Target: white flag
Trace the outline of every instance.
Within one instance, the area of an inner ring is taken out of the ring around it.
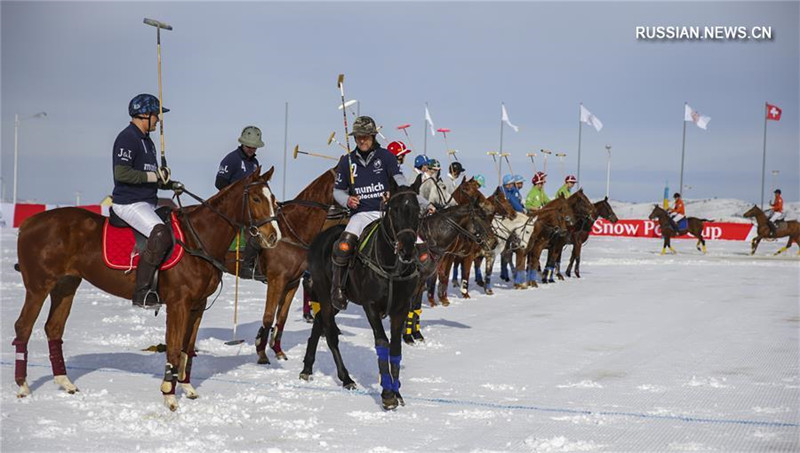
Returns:
[[[698,112],[694,110],[687,104],[685,104],[685,121],[690,121],[696,124],[700,128],[706,131],[707,126],[711,119],[710,117],[702,115]]]
[[[602,129],[603,125],[601,121],[589,111],[581,103],[580,108],[580,121],[593,126],[598,132]]]
[[[504,104],[501,104],[502,112],[502,121],[504,122],[516,132],[518,132],[519,128],[511,123],[509,119],[509,117],[505,107]]]
[[[428,110],[428,109],[426,104],[425,111],[425,119],[426,121],[429,125],[432,136],[435,136],[435,127],[432,119]]]

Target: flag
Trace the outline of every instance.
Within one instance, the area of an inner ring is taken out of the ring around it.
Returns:
[[[781,117],[782,111],[783,110],[774,105],[768,103],[766,104],[767,108],[767,117],[765,117],[769,120],[779,121]]]
[[[603,125],[601,121],[589,111],[581,103],[580,108],[580,121],[593,126],[598,132],[602,129]]]
[[[429,125],[432,137],[433,136],[435,136],[435,127],[432,119],[428,110],[427,106],[426,104],[425,111],[425,119],[426,121]]]
[[[502,114],[502,121],[504,122],[516,132],[518,132],[519,128],[511,123],[508,114],[504,105],[505,104],[501,104]]]
[[[707,126],[711,119],[710,117],[702,115],[698,112],[694,110],[687,104],[685,104],[685,121],[690,121],[696,124],[700,128],[706,131]]]

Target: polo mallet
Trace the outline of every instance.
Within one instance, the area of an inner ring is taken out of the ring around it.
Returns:
[[[348,167],[350,179],[350,191],[352,196],[354,189],[354,177],[352,163],[350,156],[349,134],[348,127],[347,116],[345,104],[344,83],[344,74],[338,74],[337,85],[340,90],[344,124],[345,134],[347,144],[346,148],[346,152],[348,160]]]
[[[334,142],[339,146],[346,151],[349,151],[346,145],[342,143],[335,138],[335,130],[329,137],[327,144],[329,146]],[[349,139],[348,141],[348,146],[349,144]]]
[[[340,160],[336,157],[327,155],[304,151],[299,150],[299,145],[296,145],[293,152],[293,158],[296,159],[298,154],[303,154],[311,156],[323,158],[333,160]]]
[[[534,158],[535,157],[535,153],[527,153],[526,156],[529,157],[533,166],[533,170],[535,174],[537,171],[537,169]]]
[[[382,139],[387,140],[389,140],[380,132],[383,127],[384,126],[377,126],[377,135],[379,135]]]
[[[157,28],[157,43],[158,65],[159,106],[160,134],[161,166],[167,166],[165,154],[164,116],[163,115],[163,100],[162,77],[162,62],[161,55],[160,32],[161,29],[169,30],[173,29],[171,25],[152,19],[144,18],[143,23]]]
[[[236,243],[235,280],[234,314],[233,335],[230,341],[225,342],[226,345],[237,345],[243,343],[244,339],[236,339],[237,335],[236,334],[238,322],[238,298],[239,276],[239,257],[240,241],[241,231],[238,231],[236,237]]]
[[[513,175],[511,176],[515,175],[515,172],[514,172],[511,164],[509,158],[510,153],[502,153],[499,155],[505,159],[508,165],[510,173]]]
[[[450,132],[450,129],[444,128],[438,128],[437,131],[443,134],[444,139],[446,147],[446,151],[448,159],[448,163],[450,162],[450,158],[449,147],[447,139],[447,133]]]
[[[450,149],[452,150],[448,150],[448,154],[453,156],[453,158],[455,161],[459,161],[457,157],[457,153],[459,151],[455,149]]]
[[[499,153],[495,151],[489,151],[491,152],[487,152],[487,155],[491,156],[494,162],[497,171],[498,177],[498,187],[502,187],[501,171],[499,166],[498,165],[497,157]]]
[[[559,165],[560,169],[561,177],[565,177],[566,176],[564,172],[564,158],[566,157],[566,153],[557,153],[555,154],[559,159]]]
[[[401,130],[402,130],[410,146],[410,150],[416,149],[413,144],[409,134],[408,135],[407,129],[412,125],[408,124],[402,124],[404,125],[397,126],[396,129]]]
[[[547,171],[547,161],[548,155],[550,155],[553,153],[549,150],[541,149],[540,152],[544,154],[544,169],[543,171],[546,175]]]
[[[347,101],[342,105],[338,105],[338,109],[342,110],[343,108],[347,108],[351,107],[357,103],[358,103],[358,101],[354,99],[350,99],[352,100]],[[357,116],[356,112],[351,109],[350,108],[350,113],[352,114],[355,119]]]

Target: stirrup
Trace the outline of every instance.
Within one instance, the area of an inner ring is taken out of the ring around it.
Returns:
[[[137,300],[134,293],[134,298],[132,298],[132,305],[137,307],[149,309],[154,309],[159,307],[163,303],[160,299],[158,293],[150,288],[148,288],[141,300]]]

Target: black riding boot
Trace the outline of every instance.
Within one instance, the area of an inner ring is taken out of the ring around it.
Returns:
[[[770,230],[771,234],[772,239],[773,238],[777,237],[777,226],[773,222],[768,220],[768,226]]]
[[[358,237],[351,233],[345,231],[334,244],[332,256],[332,275],[331,298],[332,305],[337,309],[341,311],[346,309],[347,305],[347,299],[344,290],[344,282],[350,260],[354,252],[357,245]]]
[[[168,227],[162,224],[155,226],[147,240],[145,250],[141,253],[138,265],[134,293],[132,299],[133,305],[145,308],[152,308],[157,306],[161,303],[157,292],[157,288],[153,288],[153,278],[158,268],[172,245],[172,239]]]
[[[247,241],[243,255],[240,277],[246,279],[252,279],[261,281],[265,281],[266,279],[264,275],[258,267],[258,259],[262,249],[259,238],[255,236],[251,236]]]

